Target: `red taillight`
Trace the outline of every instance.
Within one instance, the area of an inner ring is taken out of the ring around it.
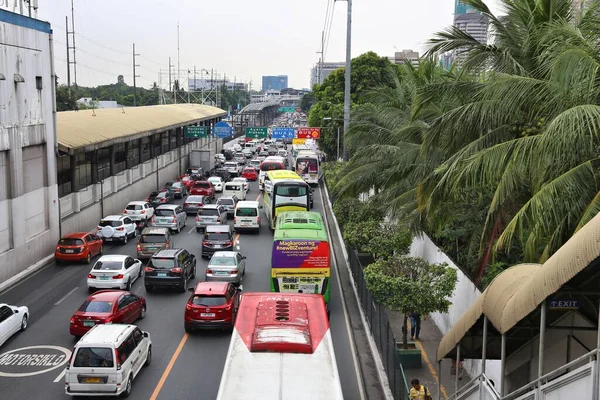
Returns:
[[[115,356],[117,363],[117,370],[120,370],[121,368],[121,361],[118,349],[116,347],[115,350]]]
[[[103,228],[99,226],[98,225],[96,229],[99,230],[101,230]]]
[[[140,244],[137,244],[137,251],[141,251],[142,249]]]
[[[147,197],[146,202],[150,202],[150,198],[148,198]]]
[[[155,222],[155,218],[154,215],[151,219],[151,222],[154,223]]]
[[[217,222],[220,222],[221,220],[220,215],[217,219]]]
[[[56,248],[57,252],[58,251],[61,249],[58,245]]]
[[[182,271],[182,269],[178,267],[174,268],[173,269],[172,267],[171,272],[177,273],[181,273]]]
[[[141,214],[145,214],[146,213],[145,210],[143,210],[139,213]]]
[[[124,227],[120,227],[115,229],[118,231],[123,231],[124,229]]]
[[[88,275],[88,279],[94,279],[97,277],[95,275],[89,274]]]
[[[168,249],[170,247],[168,243],[165,245],[165,249]]]
[[[125,214],[127,214],[127,210],[125,208],[122,213]]]
[[[173,217],[173,218],[172,222],[176,223],[177,221],[176,217]]]
[[[145,267],[145,272],[150,272],[154,270],[153,268],[149,267]]]
[[[112,279],[123,279],[124,277],[124,275],[123,274],[119,274],[114,276],[113,275]]]
[[[207,268],[206,271],[207,274],[212,274],[213,273],[212,270]]]
[[[192,311],[193,307],[190,303],[187,303],[186,306],[186,310],[190,311],[191,309]]]
[[[231,274],[236,274],[239,272],[237,271],[239,270],[235,269],[231,271]]]
[[[212,246],[212,244],[210,242],[206,241],[202,241],[202,245],[207,246]]]
[[[184,203],[183,206],[184,207],[188,207],[188,203]]]
[[[257,222],[260,222],[260,216],[257,216]]]
[[[75,322],[75,318],[73,317],[71,317],[70,322],[70,324],[74,324]]]
[[[166,200],[165,198],[161,198],[161,200],[159,200],[163,203],[167,201]]]
[[[233,220],[234,224],[235,224],[237,220],[237,219],[235,216]]]
[[[231,241],[227,241],[229,242],[226,242],[225,241],[224,246],[229,246],[233,245],[233,242]]]
[[[196,216],[196,222],[199,222],[200,221],[200,217],[198,216]]]

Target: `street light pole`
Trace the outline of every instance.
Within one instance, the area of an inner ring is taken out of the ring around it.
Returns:
[[[338,161],[340,157],[340,128],[338,124],[337,131],[337,156],[336,161]]]
[[[352,0],[347,0],[347,24],[346,47],[346,55],[345,78],[344,107],[344,125],[343,158],[345,162],[347,160],[346,137],[349,128],[350,118],[351,86],[350,82],[351,76],[351,32],[352,10]]]

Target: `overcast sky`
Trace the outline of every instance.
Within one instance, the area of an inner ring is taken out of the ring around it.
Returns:
[[[196,66],[198,77],[201,69],[214,70],[230,78],[252,83],[252,89],[260,89],[262,75],[289,75],[289,86],[296,88],[309,88],[311,67],[317,62],[327,7],[334,0],[222,0],[218,1],[196,0],[75,0],[75,22],[77,61],[77,81],[79,85],[92,86],[116,82],[119,74],[124,75],[127,84],[132,84],[132,44],[136,43],[136,52],[142,56],[138,58],[138,86],[150,87],[155,80],[159,83],[159,69],[163,69],[162,86],[167,88],[169,56],[175,72],[178,63],[177,40],[177,22],[180,28],[180,44],[179,59],[182,83],[187,77],[187,70]],[[423,52],[426,41],[436,32],[452,24],[454,0],[353,0],[352,57],[373,50],[380,55],[393,56],[394,50],[411,49]],[[70,16],[71,0],[39,0],[39,19],[51,22],[55,37],[56,71],[61,83],[66,83],[66,47],[65,16]],[[336,1],[324,61],[343,61],[345,57],[345,43],[347,2]]]

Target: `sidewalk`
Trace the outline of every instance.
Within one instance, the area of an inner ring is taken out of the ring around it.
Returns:
[[[414,341],[416,345],[422,352],[422,366],[418,369],[409,369],[405,370],[406,379],[409,385],[411,380],[415,378],[419,379],[420,383],[428,388],[433,400],[442,399],[447,399],[451,394],[455,392],[455,375],[451,375],[452,360],[443,360],[441,366],[441,396],[438,398],[438,386],[439,376],[437,360],[436,356],[438,347],[443,335],[432,320],[428,316],[422,319],[421,326],[420,339]],[[402,342],[402,332],[403,316],[401,312],[396,311],[386,310],[394,336],[398,342]],[[461,385],[469,381],[470,377],[465,373],[463,373],[459,384]],[[411,341],[410,336],[410,318],[408,324],[408,340]]]

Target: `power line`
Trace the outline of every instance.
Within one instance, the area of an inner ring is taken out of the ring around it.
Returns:
[[[325,37],[325,44],[323,52],[323,59],[325,59],[328,48],[328,45],[330,37],[332,26],[336,1],[334,0],[331,10],[329,22],[327,30]]]

